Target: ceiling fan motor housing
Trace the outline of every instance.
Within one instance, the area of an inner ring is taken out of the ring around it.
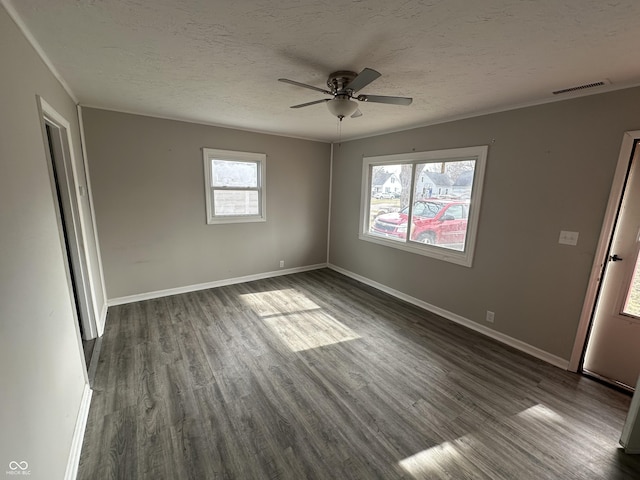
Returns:
[[[329,76],[327,81],[327,85],[333,94],[335,95],[342,91],[357,75],[357,73],[350,71],[338,71],[333,73]]]

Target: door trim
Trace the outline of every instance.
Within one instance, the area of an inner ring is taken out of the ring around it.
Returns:
[[[599,291],[601,278],[605,265],[623,194],[629,168],[636,142],[640,140],[640,130],[629,131],[624,134],[607,206],[597,247],[586,293],[578,326],[568,370],[577,373],[581,368],[584,352]]]
[[[95,278],[94,267],[99,274],[100,284],[96,285],[92,280],[92,293],[94,302],[95,314],[95,320],[97,328],[97,337],[103,336],[106,321],[107,309],[107,296],[101,252],[96,221],[96,216],[93,198],[93,191],[91,181],[90,169],[86,147],[83,113],[81,105],[77,105],[77,111],[80,134],[80,142],[85,175],[89,207],[89,211],[91,218],[91,227],[93,231],[96,252],[97,262],[95,266],[89,261],[88,266],[91,280]],[[103,298],[102,308],[100,308],[96,298],[96,291],[99,290]],[[87,226],[83,224],[83,235]]]

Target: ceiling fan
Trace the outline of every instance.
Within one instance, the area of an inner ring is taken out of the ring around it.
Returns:
[[[365,87],[382,75],[378,72],[369,68],[365,68],[359,74],[349,71],[338,71],[329,75],[327,82],[328,90],[285,78],[277,79],[282,82],[317,91],[333,97],[329,99],[322,99],[292,106],[289,108],[299,108],[321,103],[326,103],[329,111],[341,121],[346,116],[353,118],[362,116],[357,101],[409,106],[412,102],[412,98],[405,97],[356,94]]]

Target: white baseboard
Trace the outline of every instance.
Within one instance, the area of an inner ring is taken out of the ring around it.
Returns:
[[[327,264],[328,268],[389,294],[395,297],[452,321],[482,334],[562,369],[567,370],[569,361],[538,348],[519,340],[482,325],[456,314],[430,304],[421,300],[352,272],[332,264]]]
[[[88,383],[85,385],[77,418],[75,427],[65,475],[65,480],[76,480],[82,447],[92,396],[92,391]]]
[[[325,263],[307,266],[285,269],[239,277],[192,285],[128,296],[108,299],[107,306],[113,306],[164,297],[173,295],[187,293],[207,289],[248,282],[268,278],[325,268],[329,265]]]
[[[97,329],[98,337],[101,337],[103,335],[106,323],[107,312],[108,310],[108,306],[107,302],[105,302],[102,307],[100,315],[96,322],[97,324]]]

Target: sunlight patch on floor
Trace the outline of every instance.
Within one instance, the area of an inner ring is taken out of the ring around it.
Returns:
[[[557,423],[561,423],[565,420],[558,414],[552,410],[545,406],[541,404],[537,404],[517,414],[517,416],[523,419],[533,421],[533,420],[540,421]]]
[[[415,454],[400,461],[399,464],[405,471],[416,478],[423,478],[430,473],[445,470],[448,463],[460,460],[461,454],[455,444],[455,441],[443,443]],[[461,442],[461,439],[456,440]]]
[[[320,309],[321,307],[309,299],[303,294],[294,289],[282,289],[262,292],[243,294],[238,297],[257,314],[262,317],[281,314],[291,313],[309,310]]]
[[[439,478],[452,470],[452,466],[463,467],[474,454],[473,450],[483,443],[481,441],[482,431],[469,433],[454,440],[445,442],[425,450],[421,451],[398,462],[399,466],[416,479]],[[514,415],[510,419],[522,424],[543,423],[547,425],[556,425],[564,422],[562,416],[542,404],[537,404]],[[500,456],[500,451],[495,453]],[[481,443],[474,446],[477,442]],[[465,458],[467,462],[462,461]]]
[[[321,307],[293,288],[272,291],[244,294],[240,296],[243,302],[262,318],[266,325],[293,351],[297,352],[357,339],[361,338],[357,333],[331,316],[325,313]]]
[[[277,333],[283,342],[293,351],[302,351],[361,338],[355,332],[332,317],[320,311],[311,313],[283,315],[264,318],[265,322],[273,332]]]

